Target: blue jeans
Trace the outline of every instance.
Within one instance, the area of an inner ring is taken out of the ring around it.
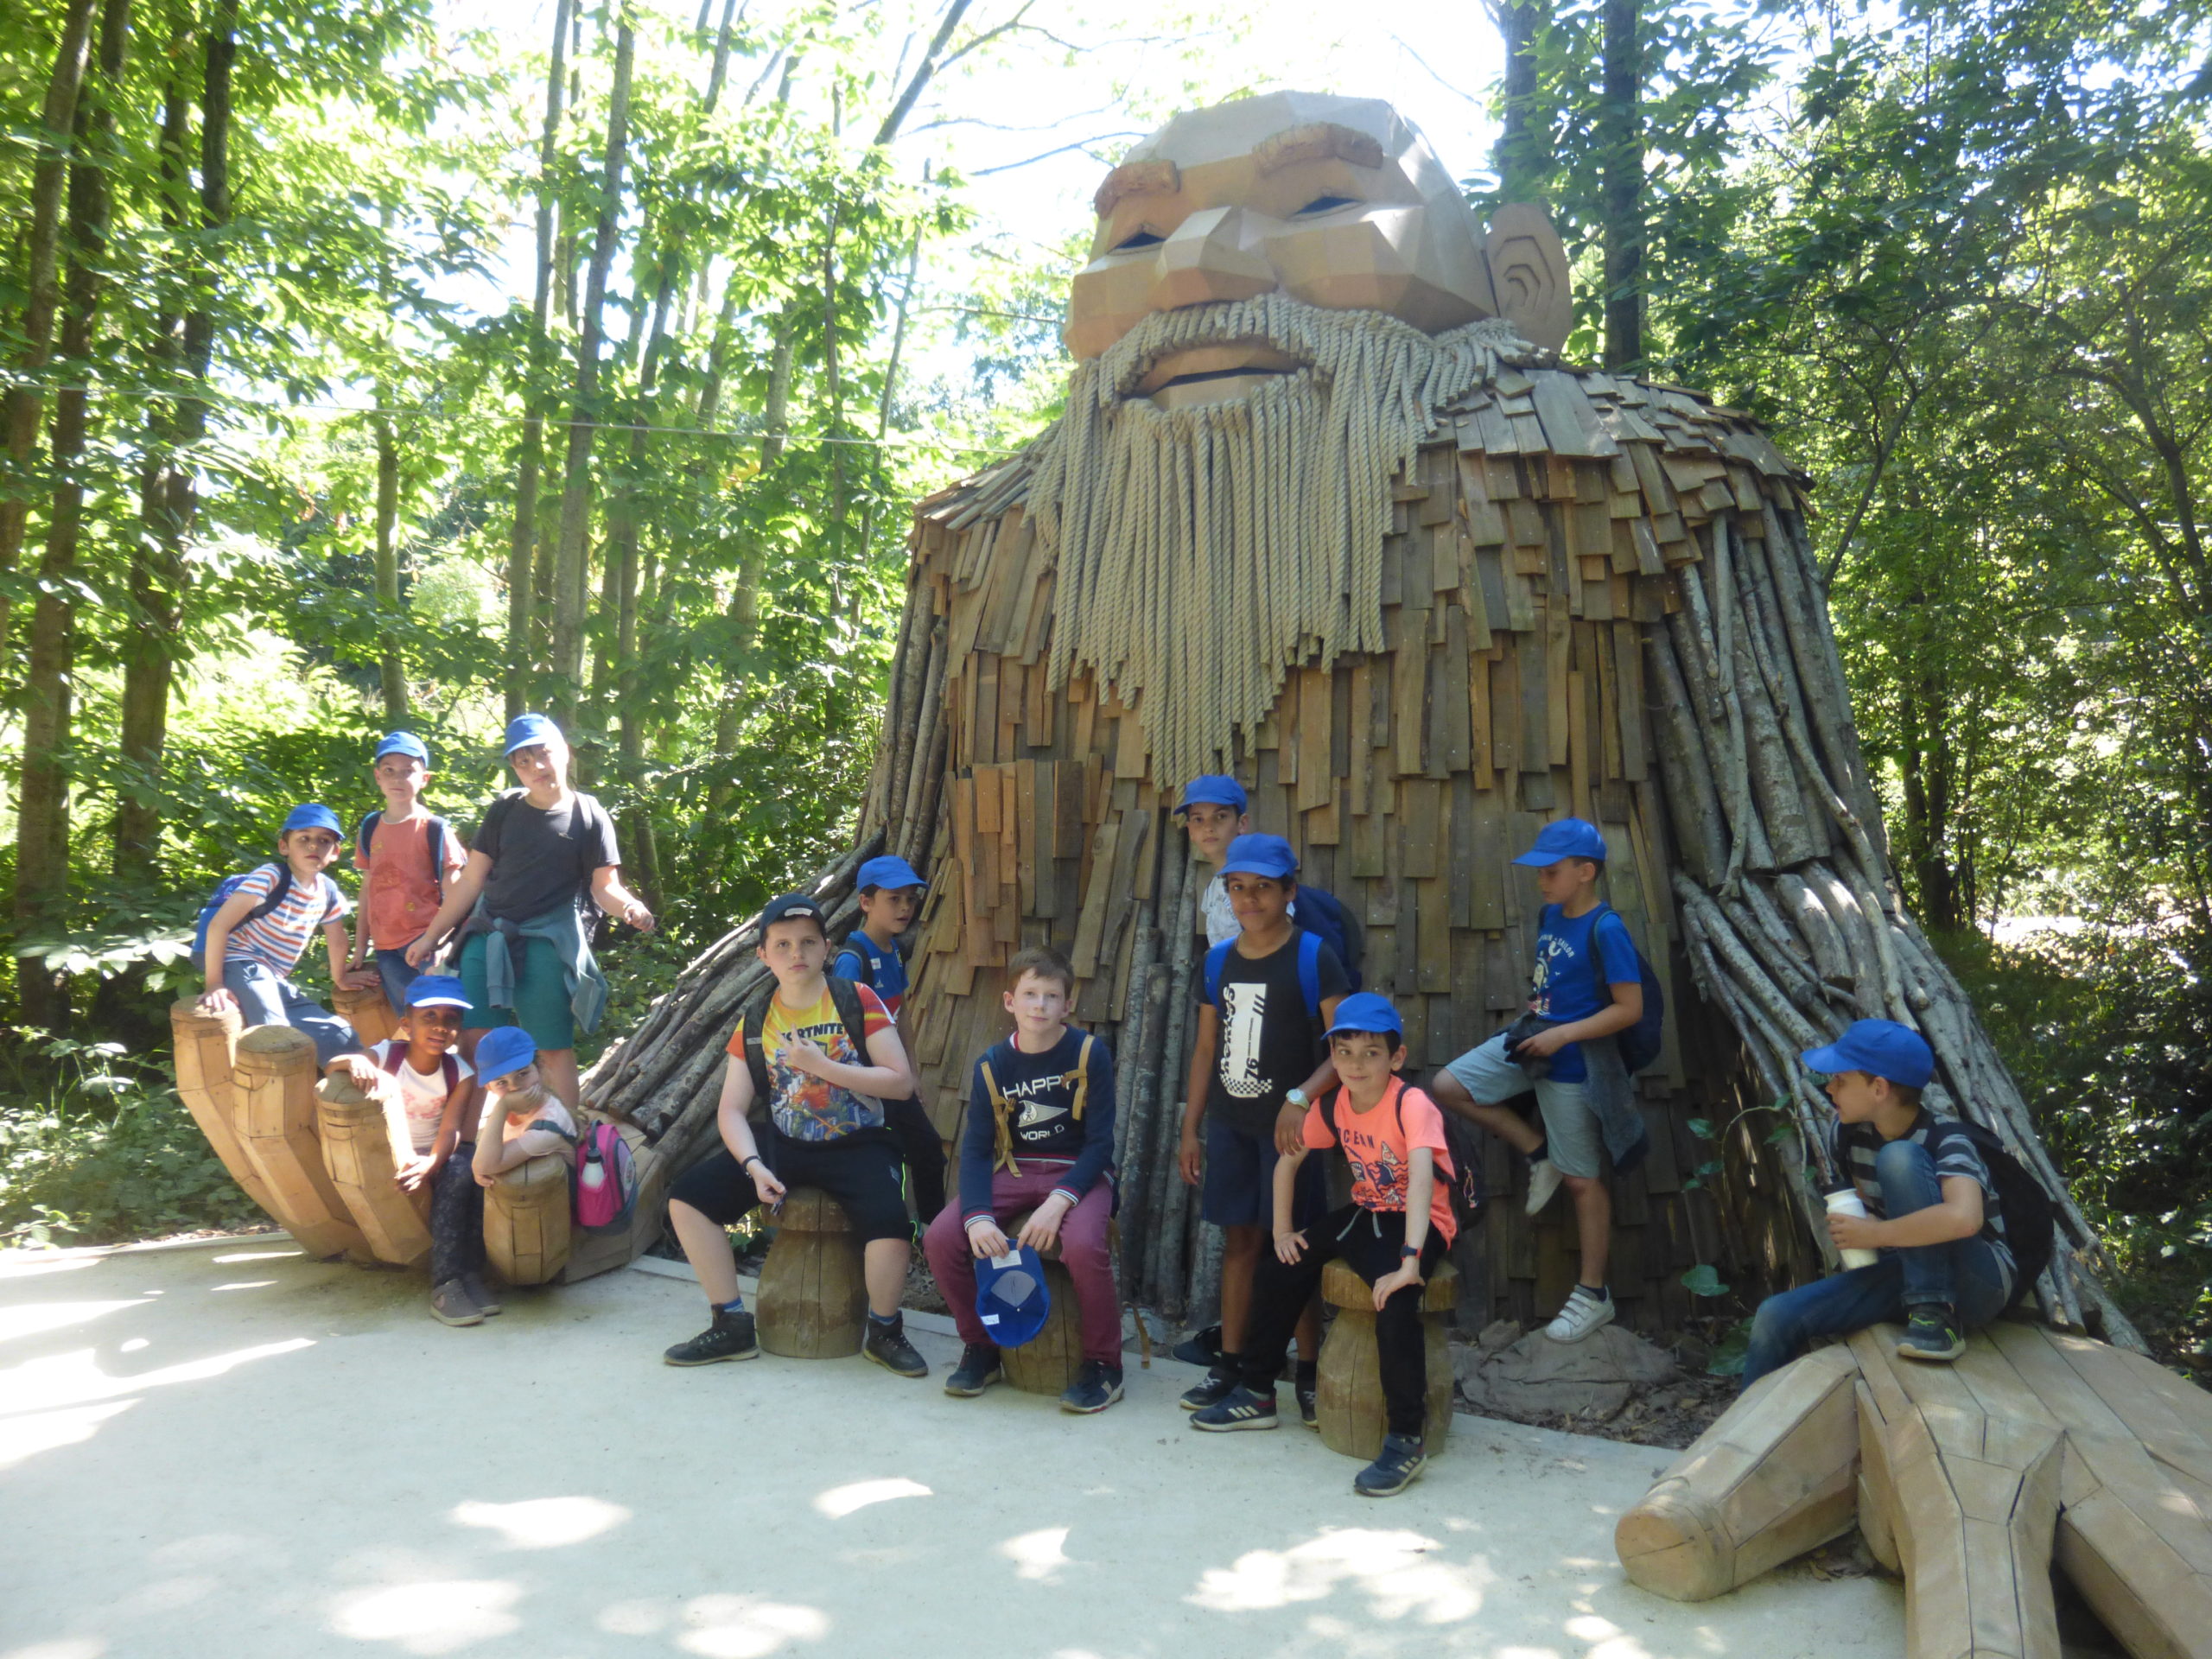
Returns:
[[[404,1014],[407,1006],[405,999],[408,988],[425,970],[409,966],[405,959],[405,949],[397,950],[377,949],[374,953],[374,965],[379,976],[386,1000],[396,1014]]]
[[[337,1058],[364,1052],[351,1026],[313,1001],[287,977],[280,977],[260,961],[226,955],[223,982],[239,1001],[243,1026],[285,1025],[306,1033],[315,1042],[319,1070],[325,1069]]]
[[[1875,1265],[1846,1271],[1765,1300],[1757,1311],[1740,1381],[1745,1388],[1799,1356],[1815,1338],[1846,1335],[1874,1324],[1902,1320],[1916,1305],[1942,1304],[1953,1307],[1964,1330],[1986,1325],[2003,1312],[2010,1296],[2012,1268],[1987,1241],[1977,1236],[1933,1245],[1882,1249]],[[1897,1218],[1942,1203],[1941,1182],[1929,1153],[1916,1141],[1900,1141],[1885,1144],[1876,1157],[1885,1214]]]

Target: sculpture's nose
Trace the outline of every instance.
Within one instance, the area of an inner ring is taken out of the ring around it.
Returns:
[[[1254,217],[1236,207],[1208,209],[1190,214],[1161,245],[1155,257],[1151,302],[1157,310],[1215,302],[1247,299],[1274,289],[1279,284]]]

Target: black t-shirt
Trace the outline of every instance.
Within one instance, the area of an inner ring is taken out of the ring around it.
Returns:
[[[522,922],[580,899],[597,868],[620,863],[614,826],[601,805],[591,795],[573,791],[563,804],[549,811],[534,807],[520,791],[509,791],[493,802],[472,844],[472,850],[484,854],[493,864],[485,890],[487,909],[493,918]]]
[[[1287,944],[1263,958],[1245,958],[1232,942],[1226,952],[1220,976],[1217,1062],[1208,1087],[1207,1114],[1249,1133],[1270,1133],[1287,1090],[1303,1084],[1318,1065],[1325,1022],[1318,1012],[1309,1012],[1299,976],[1299,930],[1294,929]],[[1324,943],[1318,956],[1319,1001],[1324,1004],[1349,992],[1349,978],[1335,953]],[[1211,1001],[1202,970],[1197,989],[1199,1001]]]

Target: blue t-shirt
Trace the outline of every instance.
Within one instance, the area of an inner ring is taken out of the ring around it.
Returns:
[[[855,930],[846,941],[830,970],[832,974],[868,986],[894,1016],[899,1013],[908,983],[906,963],[894,945],[880,947],[863,930]]]
[[[1558,906],[1546,906],[1541,912],[1530,998],[1538,1016],[1560,1024],[1577,1021],[1593,1016],[1611,1005],[1610,985],[1642,982],[1633,938],[1616,912],[1594,908],[1577,918],[1566,918]],[[1550,1077],[1564,1084],[1585,1081],[1587,1068],[1578,1044],[1569,1043],[1553,1058]],[[1592,960],[1593,922],[1599,922],[1594,942],[1596,964]]]

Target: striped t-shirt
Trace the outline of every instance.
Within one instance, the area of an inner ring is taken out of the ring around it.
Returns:
[[[289,890],[277,907],[264,916],[241,923],[230,934],[225,955],[259,963],[280,977],[289,977],[319,928],[349,913],[350,905],[328,875],[318,875],[313,882],[302,882],[295,875]],[[271,863],[257,868],[244,879],[232,894],[257,905],[272,892],[280,868]]]
[[[2018,1271],[2006,1237],[2000,1198],[1980,1152],[1955,1120],[1936,1118],[1923,1109],[1905,1139],[1922,1146],[1932,1156],[1938,1180],[1962,1176],[1975,1180],[1982,1192],[1983,1223],[1979,1236],[1989,1243],[1999,1258],[2009,1287]],[[1877,1156],[1886,1141],[1871,1122],[1847,1124],[1836,1122],[1832,1146],[1838,1166],[1847,1172],[1872,1217],[1888,1219],[1877,1171]]]

